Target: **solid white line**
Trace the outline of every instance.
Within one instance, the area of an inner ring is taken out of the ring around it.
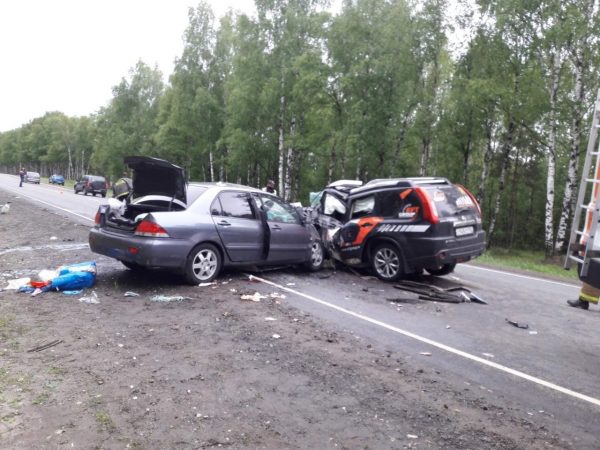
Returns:
[[[63,211],[76,216],[82,218],[91,222],[94,222],[94,220],[90,218],[77,213],[72,211],[58,206],[30,196],[26,194],[21,191],[16,191],[12,189],[8,188],[9,191],[19,195],[21,197],[25,197],[31,200],[36,201],[43,204]]]
[[[493,269],[485,268],[469,264],[462,264],[459,268],[470,268],[478,270],[486,271],[521,278],[554,284],[564,286],[578,288],[578,289],[581,287],[574,284],[567,283],[554,281],[541,278],[517,274],[512,273]]]
[[[249,280],[256,280],[280,289],[300,296],[312,301],[344,313],[359,319],[430,345],[440,349],[479,363],[510,374],[515,376],[581,400],[600,406],[600,400],[530,375],[525,373],[502,365],[432,340],[401,329],[361,314],[352,311],[317,298],[253,275],[249,275]]]

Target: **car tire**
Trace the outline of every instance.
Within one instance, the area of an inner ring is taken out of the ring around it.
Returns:
[[[437,276],[443,276],[453,272],[456,266],[456,263],[452,263],[448,264],[443,264],[437,267],[434,267],[426,268],[427,272],[432,275]]]
[[[208,243],[204,243],[196,246],[190,253],[187,259],[185,269],[185,278],[188,284],[192,285],[196,285],[200,283],[213,281],[218,275],[221,269],[223,263],[221,254],[217,248],[213,245]]]
[[[139,264],[134,263],[125,261],[121,261],[121,262],[126,268],[131,270],[134,271],[139,271],[144,270],[144,267],[139,265]]]
[[[106,196],[106,192],[102,192],[101,195],[104,199]]]
[[[370,265],[373,272],[379,279],[386,281],[396,281],[402,278],[404,275],[403,261],[402,254],[398,247],[390,243],[381,243],[375,247],[371,254]]]
[[[303,267],[308,271],[315,272],[321,270],[324,264],[325,256],[324,248],[321,242],[316,240],[311,243],[311,251],[310,260],[304,263]]]

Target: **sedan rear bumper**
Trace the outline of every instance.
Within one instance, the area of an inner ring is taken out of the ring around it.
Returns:
[[[181,240],[169,238],[157,238],[138,236],[131,234],[120,234],[95,227],[90,230],[89,237],[89,244],[92,251],[118,260],[136,264],[143,267],[167,269],[183,271],[190,247],[188,242]]]

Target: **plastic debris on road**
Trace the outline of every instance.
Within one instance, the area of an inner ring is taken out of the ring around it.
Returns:
[[[207,282],[205,283],[201,283],[197,285],[200,287],[206,287],[215,285],[217,283],[211,282]],[[224,282],[223,284],[225,284]]]
[[[23,277],[25,278],[21,278],[8,281],[8,285],[2,289],[6,290],[18,290],[22,287],[27,286],[31,280],[31,278],[27,277]]]
[[[151,296],[150,300],[156,302],[162,302],[166,303],[171,302],[176,302],[186,300],[191,300],[193,299],[189,297],[179,296],[170,296],[160,295],[156,295],[152,297]]]
[[[125,298],[126,297],[139,297],[140,295],[140,294],[130,291],[128,291],[124,293]]]
[[[82,293],[84,291],[82,290],[66,290],[61,292],[65,295],[77,295]]]
[[[529,325],[527,324],[521,323],[514,321],[510,320],[507,318],[505,319],[507,323],[515,327],[522,329],[528,329],[529,327]]]
[[[42,270],[34,280],[30,279],[24,283],[22,281],[26,279],[13,280],[12,285],[21,284],[17,288],[22,292],[33,293],[33,295],[49,291],[75,291],[91,287],[95,284],[96,278],[96,261],[86,262],[62,266],[55,270]]]
[[[275,292],[270,294],[270,297],[274,299],[284,299],[287,297],[283,294]]]
[[[251,295],[249,294],[245,294],[240,297],[243,300],[249,300],[255,302],[260,302],[262,298],[263,299],[265,299],[268,297],[257,292],[255,292],[255,293]]]
[[[90,304],[98,304],[100,303],[98,299],[98,297],[95,291],[91,291],[93,292],[88,296],[86,296],[79,298],[79,302]]]

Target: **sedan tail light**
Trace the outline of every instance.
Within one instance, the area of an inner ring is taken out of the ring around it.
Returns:
[[[439,223],[439,217],[437,209],[435,204],[433,200],[429,195],[426,190],[421,187],[416,187],[415,191],[421,201],[423,213],[423,219],[433,224]]]
[[[136,228],[134,234],[138,236],[156,237],[163,238],[168,238],[169,236],[165,229],[158,224],[152,220],[148,219],[143,219]]]

